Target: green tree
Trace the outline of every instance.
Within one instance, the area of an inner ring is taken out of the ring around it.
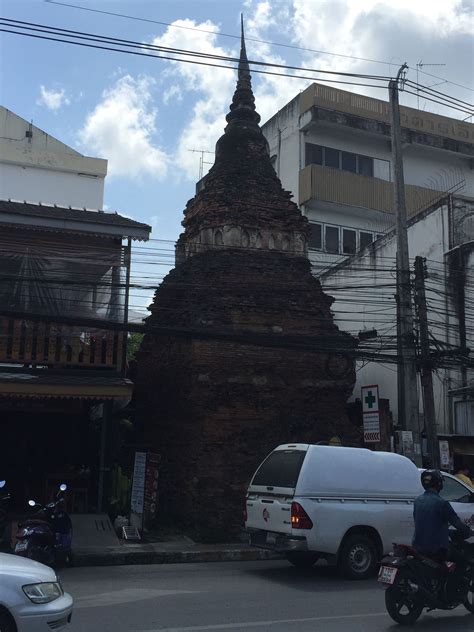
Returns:
[[[129,334],[128,338],[127,347],[127,360],[130,361],[135,359],[139,349],[144,336],[145,335],[141,333],[136,332]]]

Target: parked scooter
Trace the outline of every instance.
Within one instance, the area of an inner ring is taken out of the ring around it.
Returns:
[[[0,495],[0,550],[4,541],[7,528],[7,515],[6,504],[10,497],[10,494]],[[0,480],[0,491],[4,488],[6,484],[6,480]]]
[[[72,539],[72,522],[64,506],[64,499],[62,494],[67,488],[66,484],[61,484],[55,501],[45,505],[38,503],[33,500],[28,501],[29,506],[38,508],[36,515],[24,521],[18,525],[17,540],[14,551],[18,555],[30,558],[48,565],[62,564],[73,565]]]
[[[457,560],[438,563],[431,558],[423,556],[410,546],[404,545],[394,545],[394,552],[382,560],[378,580],[386,587],[385,602],[388,613],[394,621],[402,625],[413,625],[426,607],[428,611],[436,609],[451,610],[462,604],[469,612],[474,613],[474,544],[467,542],[458,533],[450,533],[451,545],[451,556]]]

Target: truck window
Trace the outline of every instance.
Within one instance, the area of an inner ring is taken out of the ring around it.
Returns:
[[[257,471],[251,485],[295,488],[301,467],[307,451],[295,450],[279,450],[270,454]]]
[[[467,489],[460,483],[452,479],[447,477],[443,477],[443,488],[440,493],[441,497],[450,502],[470,502],[470,495]]]

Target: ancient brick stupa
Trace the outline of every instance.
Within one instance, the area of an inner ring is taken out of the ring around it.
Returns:
[[[346,417],[345,404],[352,391],[355,377],[352,359],[340,351],[352,348],[353,339],[336,328],[330,310],[332,299],[323,293],[319,281],[312,276],[307,250],[308,223],[283,187],[271,164],[267,143],[259,127],[260,116],[256,112],[243,34],[237,84],[223,136],[217,141],[215,163],[205,179],[205,185],[187,205],[177,248],[176,265],[157,289],[147,322],[150,327],[171,328],[177,335],[147,334],[139,352],[136,389],[139,419],[144,423],[148,442],[162,457],[159,515],[194,528],[204,535],[226,535],[241,528],[245,489],[253,472],[267,453],[280,443],[326,441],[336,434],[345,442],[352,442],[355,434]]]

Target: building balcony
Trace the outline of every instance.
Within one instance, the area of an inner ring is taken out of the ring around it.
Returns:
[[[311,164],[300,171],[299,178],[299,204],[307,204],[312,200],[339,204],[369,209],[392,214],[394,213],[393,193],[393,183],[382,179],[362,175],[329,167]],[[443,192],[412,185],[405,185],[407,212],[409,217],[428,207],[446,195]]]
[[[56,369],[73,368],[107,369],[120,372],[123,367],[124,332],[82,328],[82,327],[9,318],[0,316],[0,365],[22,365],[47,367]]]

